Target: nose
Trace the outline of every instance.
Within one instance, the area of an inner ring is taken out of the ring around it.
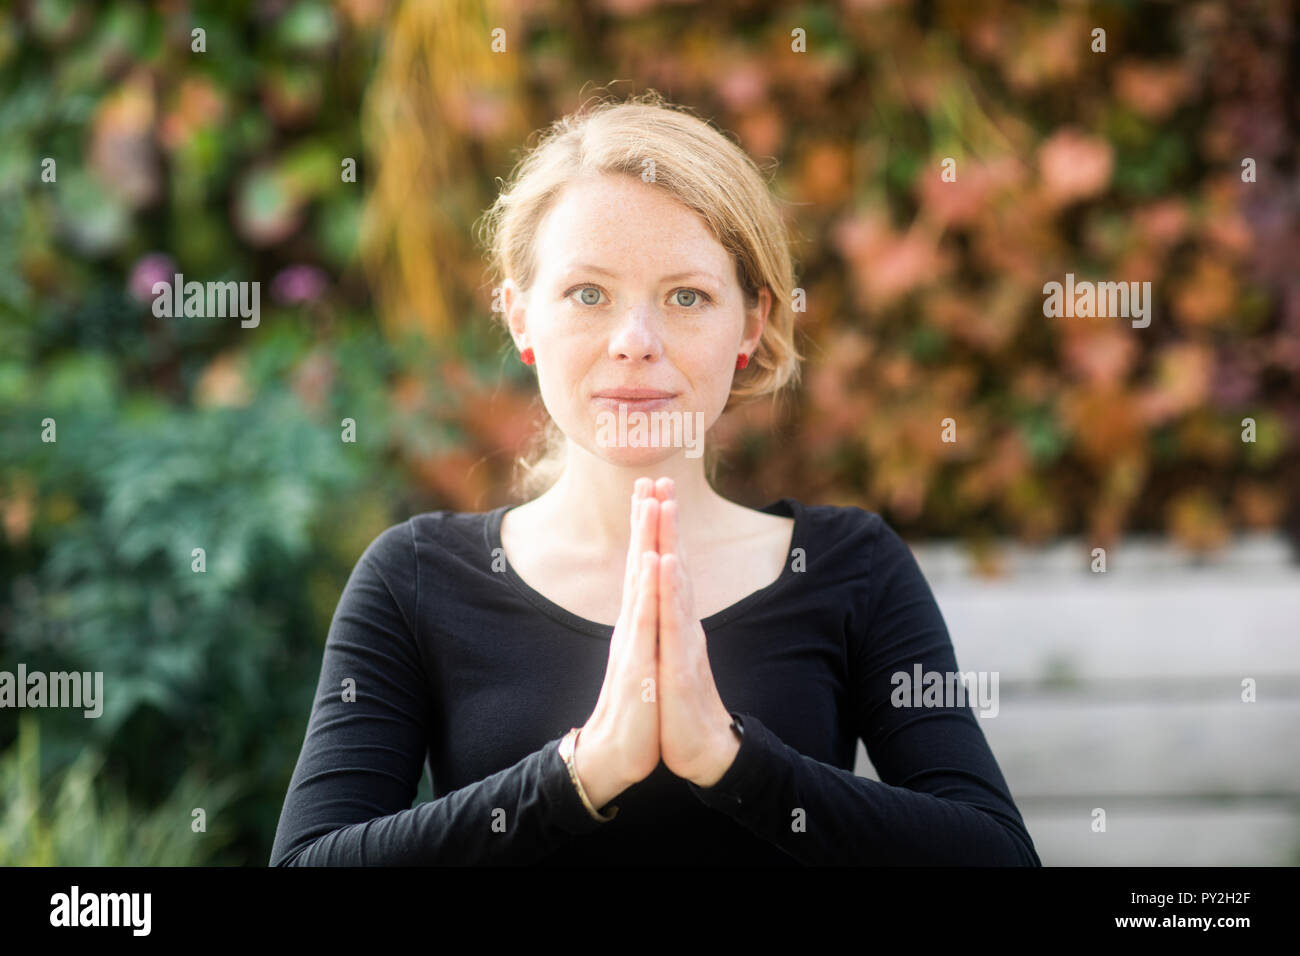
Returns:
[[[636,360],[657,359],[662,353],[662,339],[658,326],[658,318],[652,306],[639,304],[629,308],[622,317],[609,342],[609,356],[615,360],[628,359]]]

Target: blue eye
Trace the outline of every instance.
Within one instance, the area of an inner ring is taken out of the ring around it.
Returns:
[[[598,287],[590,285],[581,285],[570,288],[565,294],[566,299],[575,292],[584,293],[578,298],[582,305],[595,306],[599,304],[599,297],[602,293]],[[696,307],[698,299],[703,299],[706,303],[712,301],[711,297],[699,290],[688,288],[676,289],[675,296],[685,293],[693,297],[689,303],[676,302],[679,307],[690,309]],[[593,292],[597,295],[594,300],[584,295],[588,290]]]
[[[676,303],[685,308],[694,309],[701,299],[704,303],[712,303],[712,297],[700,290],[691,288],[678,289],[675,295],[686,293],[692,296],[692,301],[688,304]]]
[[[564,294],[563,298],[567,299],[576,291],[582,290],[584,293],[589,290],[594,292],[599,296],[601,291],[598,287],[589,285],[581,285],[569,288]],[[583,305],[593,306],[597,305],[599,301],[588,301],[585,297],[581,299]]]

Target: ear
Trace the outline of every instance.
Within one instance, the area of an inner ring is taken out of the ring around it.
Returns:
[[[528,346],[526,331],[526,295],[520,291],[516,282],[512,279],[506,279],[502,287],[502,306],[504,310],[508,328],[512,337],[520,350]]]
[[[772,295],[768,287],[764,286],[758,290],[758,300],[755,306],[746,310],[744,337],[741,343],[741,351],[752,356],[754,351],[757,347],[771,311],[772,303]]]

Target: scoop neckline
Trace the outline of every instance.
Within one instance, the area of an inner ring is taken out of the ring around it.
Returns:
[[[528,584],[515,570],[509,560],[504,559],[504,575],[516,591],[543,613],[572,630],[609,641],[616,625],[605,624],[581,617],[554,602]],[[796,575],[788,554],[781,572],[775,580],[743,597],[739,601],[699,621],[706,632],[731,622],[768,598]],[[755,510],[765,513],[795,519],[788,553],[804,546],[807,522],[804,507],[797,499],[786,496]],[[489,553],[505,557],[500,531],[505,513],[516,505],[503,505],[487,513],[484,525],[484,537]]]

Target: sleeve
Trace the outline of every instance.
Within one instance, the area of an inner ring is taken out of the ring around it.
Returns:
[[[936,671],[956,674],[955,652],[933,595],[906,543],[875,514],[870,554],[867,624],[851,639],[848,656],[854,722],[881,781],[871,780],[805,756],[784,743],[752,714],[741,714],[745,734],[734,762],[712,788],[690,785],[698,798],[807,865],[1042,865],[999,768],[970,706],[896,707],[890,697],[899,696],[894,674]]]
[[[390,528],[372,542],[353,570],[338,602],[326,640],[320,676],[302,747],[279,819],[270,865],[411,865],[524,864],[534,862],[578,835],[603,825],[586,811],[558,752],[559,738],[487,778],[412,808],[435,711],[415,632],[418,580],[412,522]]]

